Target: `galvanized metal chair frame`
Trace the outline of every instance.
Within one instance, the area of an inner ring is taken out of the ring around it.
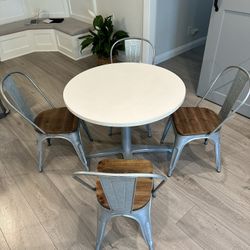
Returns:
[[[150,41],[144,38],[134,37],[128,37],[120,39],[113,44],[110,50],[110,59],[111,63],[114,63],[113,58],[113,52],[115,47],[121,43],[124,42],[131,40],[131,41],[134,40],[140,42],[142,46],[141,47],[139,57],[132,57],[127,58],[126,62],[136,62],[143,63],[143,42],[148,45],[152,53],[151,58],[150,64],[154,64],[155,60],[155,51],[154,47]],[[152,132],[149,124],[145,125],[145,126],[148,133],[148,137],[152,137]],[[112,133],[112,127],[110,127],[109,130],[109,134],[111,137]],[[137,60],[138,59],[140,60]]]
[[[6,103],[22,117],[26,121],[36,129],[37,133],[37,138],[38,160],[38,169],[41,173],[43,170],[43,143],[46,139],[50,144],[50,139],[54,139],[58,138],[67,140],[72,144],[85,170],[89,170],[84,152],[83,147],[81,140],[80,129],[81,124],[88,135],[90,140],[92,139],[87,129],[85,122],[79,119],[78,129],[74,132],[70,133],[56,134],[49,133],[49,134],[44,131],[34,123],[34,115],[31,111],[21,93],[15,85],[16,85],[13,79],[11,78],[12,83],[8,90],[5,84],[9,78],[16,74],[24,77],[36,90],[44,99],[47,102],[51,109],[55,108],[53,104],[40,88],[36,84],[31,78],[31,77],[24,73],[19,71],[15,71],[9,73],[4,76],[1,82],[0,91]],[[9,98],[6,96],[5,92],[8,92]],[[16,104],[13,104],[9,99],[10,98]],[[15,96],[16,100],[13,100],[13,95]]]
[[[221,154],[220,131],[222,127],[228,120],[232,118],[235,113],[242,107],[247,100],[250,95],[250,76],[247,70],[241,67],[237,66],[229,66],[216,76],[216,77],[212,82],[210,87],[207,91],[202,99],[197,103],[196,107],[200,106],[210,93],[219,89],[227,85],[232,84],[225,100],[218,115],[222,122],[211,132],[207,134],[189,135],[185,136],[178,134],[175,128],[173,120],[171,115],[164,129],[160,143],[163,143],[170,128],[172,125],[175,135],[175,140],[168,172],[168,176],[171,177],[184,146],[188,143],[194,140],[205,139],[205,144],[207,144],[207,140],[211,140],[214,144],[215,148],[216,166],[217,173],[221,171]],[[237,74],[233,82],[231,81],[217,88],[213,89],[219,78],[229,71],[234,69],[238,69]],[[248,89],[246,92],[245,96],[242,100],[238,102],[239,104],[235,106],[238,98],[245,86],[247,86],[248,82]]]
[[[144,57],[143,50],[143,45],[146,44],[148,45],[150,49],[152,54],[151,56],[151,60],[146,63],[153,64],[155,63],[155,50],[153,44],[148,40],[144,38],[136,37],[127,37],[125,38],[120,39],[113,44],[110,50],[110,60],[112,64],[113,62],[113,52],[115,47],[119,44],[123,42],[125,43],[127,41],[131,41],[133,40],[141,43],[139,57],[133,57],[133,55],[132,55],[128,58],[126,58],[126,62],[136,62],[143,63],[143,55]]]
[[[73,178],[92,191],[96,191],[96,188],[87,183],[78,176],[93,176],[98,177],[100,181],[109,205],[110,209],[104,207],[98,203],[97,230],[96,250],[100,250],[102,242],[104,236],[105,228],[108,222],[112,217],[121,216],[127,217],[133,219],[139,223],[143,237],[151,250],[155,249],[154,247],[152,235],[151,216],[151,198],[156,196],[156,193],[159,189],[166,181],[166,176],[152,173],[153,174],[147,173],[114,173],[92,172],[87,172],[81,171],[73,173]],[[147,204],[143,207],[136,210],[132,210],[133,206],[136,189],[136,183],[138,178],[144,178],[161,179],[160,183],[156,186],[152,187],[152,195],[150,199]]]

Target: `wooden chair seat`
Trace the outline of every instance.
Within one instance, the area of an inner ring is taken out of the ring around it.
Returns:
[[[66,107],[63,107],[59,108],[55,108],[47,110],[44,111],[38,114],[34,121],[35,124],[42,129],[45,133],[50,134],[54,134],[69,133],[74,132],[77,130],[78,126],[78,118],[71,113]]]
[[[211,132],[220,124],[220,120],[217,114],[213,111],[207,108],[195,107],[180,107],[173,115],[173,120],[177,133],[184,136],[202,134],[210,133]]]
[[[153,167],[150,161],[144,160],[132,160],[110,159],[106,159],[98,163],[97,169],[98,172],[117,173],[153,173]],[[139,178],[137,181],[135,194],[133,206],[133,210],[139,209],[145,206],[149,201],[151,197],[151,193],[153,186],[153,180],[148,178]],[[106,198],[100,182],[98,179],[96,182],[96,193],[98,202],[105,208],[110,209]]]

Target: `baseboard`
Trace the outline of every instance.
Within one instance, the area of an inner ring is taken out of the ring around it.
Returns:
[[[184,45],[180,46],[176,48],[163,53],[159,55],[157,55],[155,60],[156,64],[160,63],[178,55],[190,50],[194,48],[202,45],[205,44],[206,38],[207,37],[203,37],[188,43]]]

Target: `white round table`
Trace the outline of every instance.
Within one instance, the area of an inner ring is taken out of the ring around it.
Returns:
[[[121,147],[104,151],[89,155],[89,157],[105,156],[119,153],[123,154],[124,158],[131,158],[133,153],[151,152],[155,151],[160,152],[164,152],[170,150],[165,146],[131,145],[131,127],[148,124],[164,118],[168,116],[178,109],[184,101],[186,90],[184,83],[177,75],[170,71],[158,66],[148,64],[136,63],[114,63],[89,69],[79,74],[69,81],[64,90],[63,97],[66,105],[69,110],[78,117],[88,122],[100,125],[114,127],[122,127],[122,143]]]

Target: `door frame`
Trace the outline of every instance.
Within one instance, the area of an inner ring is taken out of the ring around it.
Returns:
[[[157,0],[143,0],[143,38],[145,38],[149,40],[153,45],[155,48],[156,36],[156,24],[157,6]]]

